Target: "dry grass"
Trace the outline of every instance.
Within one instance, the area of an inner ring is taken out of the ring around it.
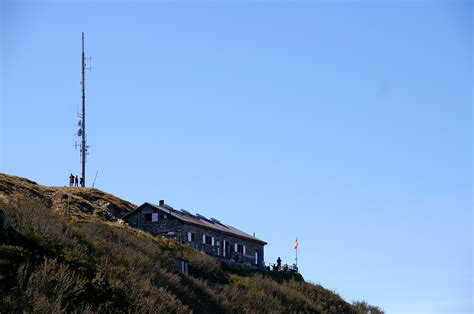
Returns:
[[[111,215],[110,204],[121,207],[121,211],[130,210],[134,205],[97,190],[61,188],[47,188],[21,178],[0,175],[0,209],[10,216],[12,225],[17,232],[15,237],[4,233],[0,240],[0,268],[0,307],[3,312],[88,312],[187,313],[191,312],[218,313],[377,313],[379,309],[362,302],[352,305],[344,301],[336,294],[319,286],[292,279],[263,272],[247,271],[225,267],[212,257],[172,240],[156,237],[120,224],[113,219],[99,215],[100,208],[110,206],[105,211]],[[189,261],[190,276],[179,274],[169,256],[182,257]],[[73,195],[74,205],[69,214],[60,209],[66,192]]]

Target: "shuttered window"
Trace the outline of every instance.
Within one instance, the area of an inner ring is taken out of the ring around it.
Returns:
[[[195,242],[195,234],[191,232],[188,232],[188,242]]]
[[[210,236],[205,235],[203,236],[204,238],[204,243],[208,245],[213,245],[214,239],[214,238]]]
[[[144,221],[147,222],[151,222],[152,220],[152,214],[150,213],[145,213],[144,216]]]

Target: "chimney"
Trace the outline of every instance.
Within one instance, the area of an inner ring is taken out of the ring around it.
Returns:
[[[162,207],[165,205],[164,200],[159,200],[159,206],[163,206]]]

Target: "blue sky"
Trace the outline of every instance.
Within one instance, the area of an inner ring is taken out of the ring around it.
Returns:
[[[87,167],[90,180],[98,169],[97,187],[138,204],[165,199],[170,205],[220,219],[268,241],[265,260],[274,261],[280,255],[284,262],[294,262],[293,240],[299,236],[299,266],[305,278],[337,292],[348,301],[365,299],[389,312],[472,312],[472,74],[472,2],[451,1],[338,1],[334,2],[286,1],[164,1],[88,1],[84,2],[36,1],[1,1],[0,171],[26,177],[47,185],[66,185],[69,172],[80,173],[79,152],[74,150],[76,113],[80,99],[80,32],[86,33],[86,53],[92,56],[92,72],[87,72],[88,136],[92,148]]]

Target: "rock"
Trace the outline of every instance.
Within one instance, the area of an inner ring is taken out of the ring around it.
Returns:
[[[1,210],[0,211],[0,223],[2,224],[2,228],[5,230],[7,230],[11,225],[10,226],[10,221],[11,221],[8,215]]]
[[[19,240],[19,235],[17,231],[12,227],[10,223],[11,221],[10,217],[4,212],[0,209],[0,244],[7,243],[15,242]]]

